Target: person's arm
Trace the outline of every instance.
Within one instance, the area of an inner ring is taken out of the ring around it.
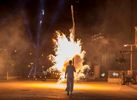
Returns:
[[[76,70],[74,66],[73,65],[74,69],[74,72],[76,72]]]
[[[65,77],[66,79],[67,71],[67,67],[65,73]]]

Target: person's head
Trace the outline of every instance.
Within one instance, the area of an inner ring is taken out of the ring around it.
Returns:
[[[70,59],[69,64],[72,65],[72,61]]]

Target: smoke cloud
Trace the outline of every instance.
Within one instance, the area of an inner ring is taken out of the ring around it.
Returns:
[[[25,65],[25,55],[24,55],[29,47],[30,41],[28,39],[26,33],[25,35],[25,31],[23,23],[22,16],[19,15],[19,13],[14,15],[13,14],[8,16],[8,17],[1,19],[0,24],[0,74],[5,75],[5,74],[8,70],[9,74],[13,74],[14,75],[19,74],[19,69],[22,69]],[[24,65],[20,63],[24,62]]]

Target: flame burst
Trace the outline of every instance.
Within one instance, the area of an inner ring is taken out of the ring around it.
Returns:
[[[72,60],[73,61],[73,65],[74,65],[76,69],[75,80],[79,80],[81,78],[85,78],[85,74],[84,71],[88,69],[89,71],[90,67],[87,65],[83,65],[85,53],[87,53],[83,50],[82,49],[81,42],[78,38],[75,42],[75,27],[74,12],[73,5],[71,5],[72,22],[73,25],[71,30],[69,31],[71,32],[69,36],[70,37],[66,37],[62,32],[58,31],[56,31],[57,37],[56,39],[53,39],[53,41],[55,45],[54,51],[55,53],[54,55],[52,54],[49,55],[49,59],[51,60],[54,65],[46,71],[57,70],[61,73],[60,74],[59,82],[61,82],[65,79],[64,76],[66,67],[68,64],[69,60]]]
[[[73,63],[76,69],[75,79],[78,80],[82,77],[84,78],[85,77],[84,72],[85,69],[89,69],[89,66],[87,65],[83,65],[85,53],[86,53],[83,49],[82,51],[81,41],[77,39],[75,42],[74,37],[72,33],[70,33],[69,37],[66,37],[62,32],[58,31],[56,31],[57,37],[58,38],[54,39],[53,40],[55,46],[54,50],[55,54],[54,55],[52,54],[49,55],[49,60],[52,61],[53,65],[49,70],[48,68],[48,72],[50,70],[57,70],[61,73],[60,75],[60,79],[58,80],[64,80],[64,75],[66,67],[68,64],[69,60],[73,60]]]

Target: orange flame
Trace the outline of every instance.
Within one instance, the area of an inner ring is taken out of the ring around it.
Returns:
[[[61,80],[64,79],[64,75],[65,69],[67,65],[69,60],[73,60],[75,68],[76,68],[76,74],[75,76],[77,77],[74,77],[78,79],[78,77],[83,75],[85,75],[81,73],[83,69],[83,68],[87,67],[86,68],[90,67],[86,65],[83,65],[84,59],[83,59],[85,55],[86,52],[83,49],[82,51],[81,41],[78,39],[75,41],[73,37],[74,37],[73,34],[70,34],[68,38],[62,33],[58,31],[56,31],[57,37],[57,39],[53,39],[53,40],[55,44],[55,49],[54,47],[55,55],[51,54],[49,56],[49,60],[51,60],[54,65],[50,68],[56,69],[61,72],[61,76],[60,78]]]

